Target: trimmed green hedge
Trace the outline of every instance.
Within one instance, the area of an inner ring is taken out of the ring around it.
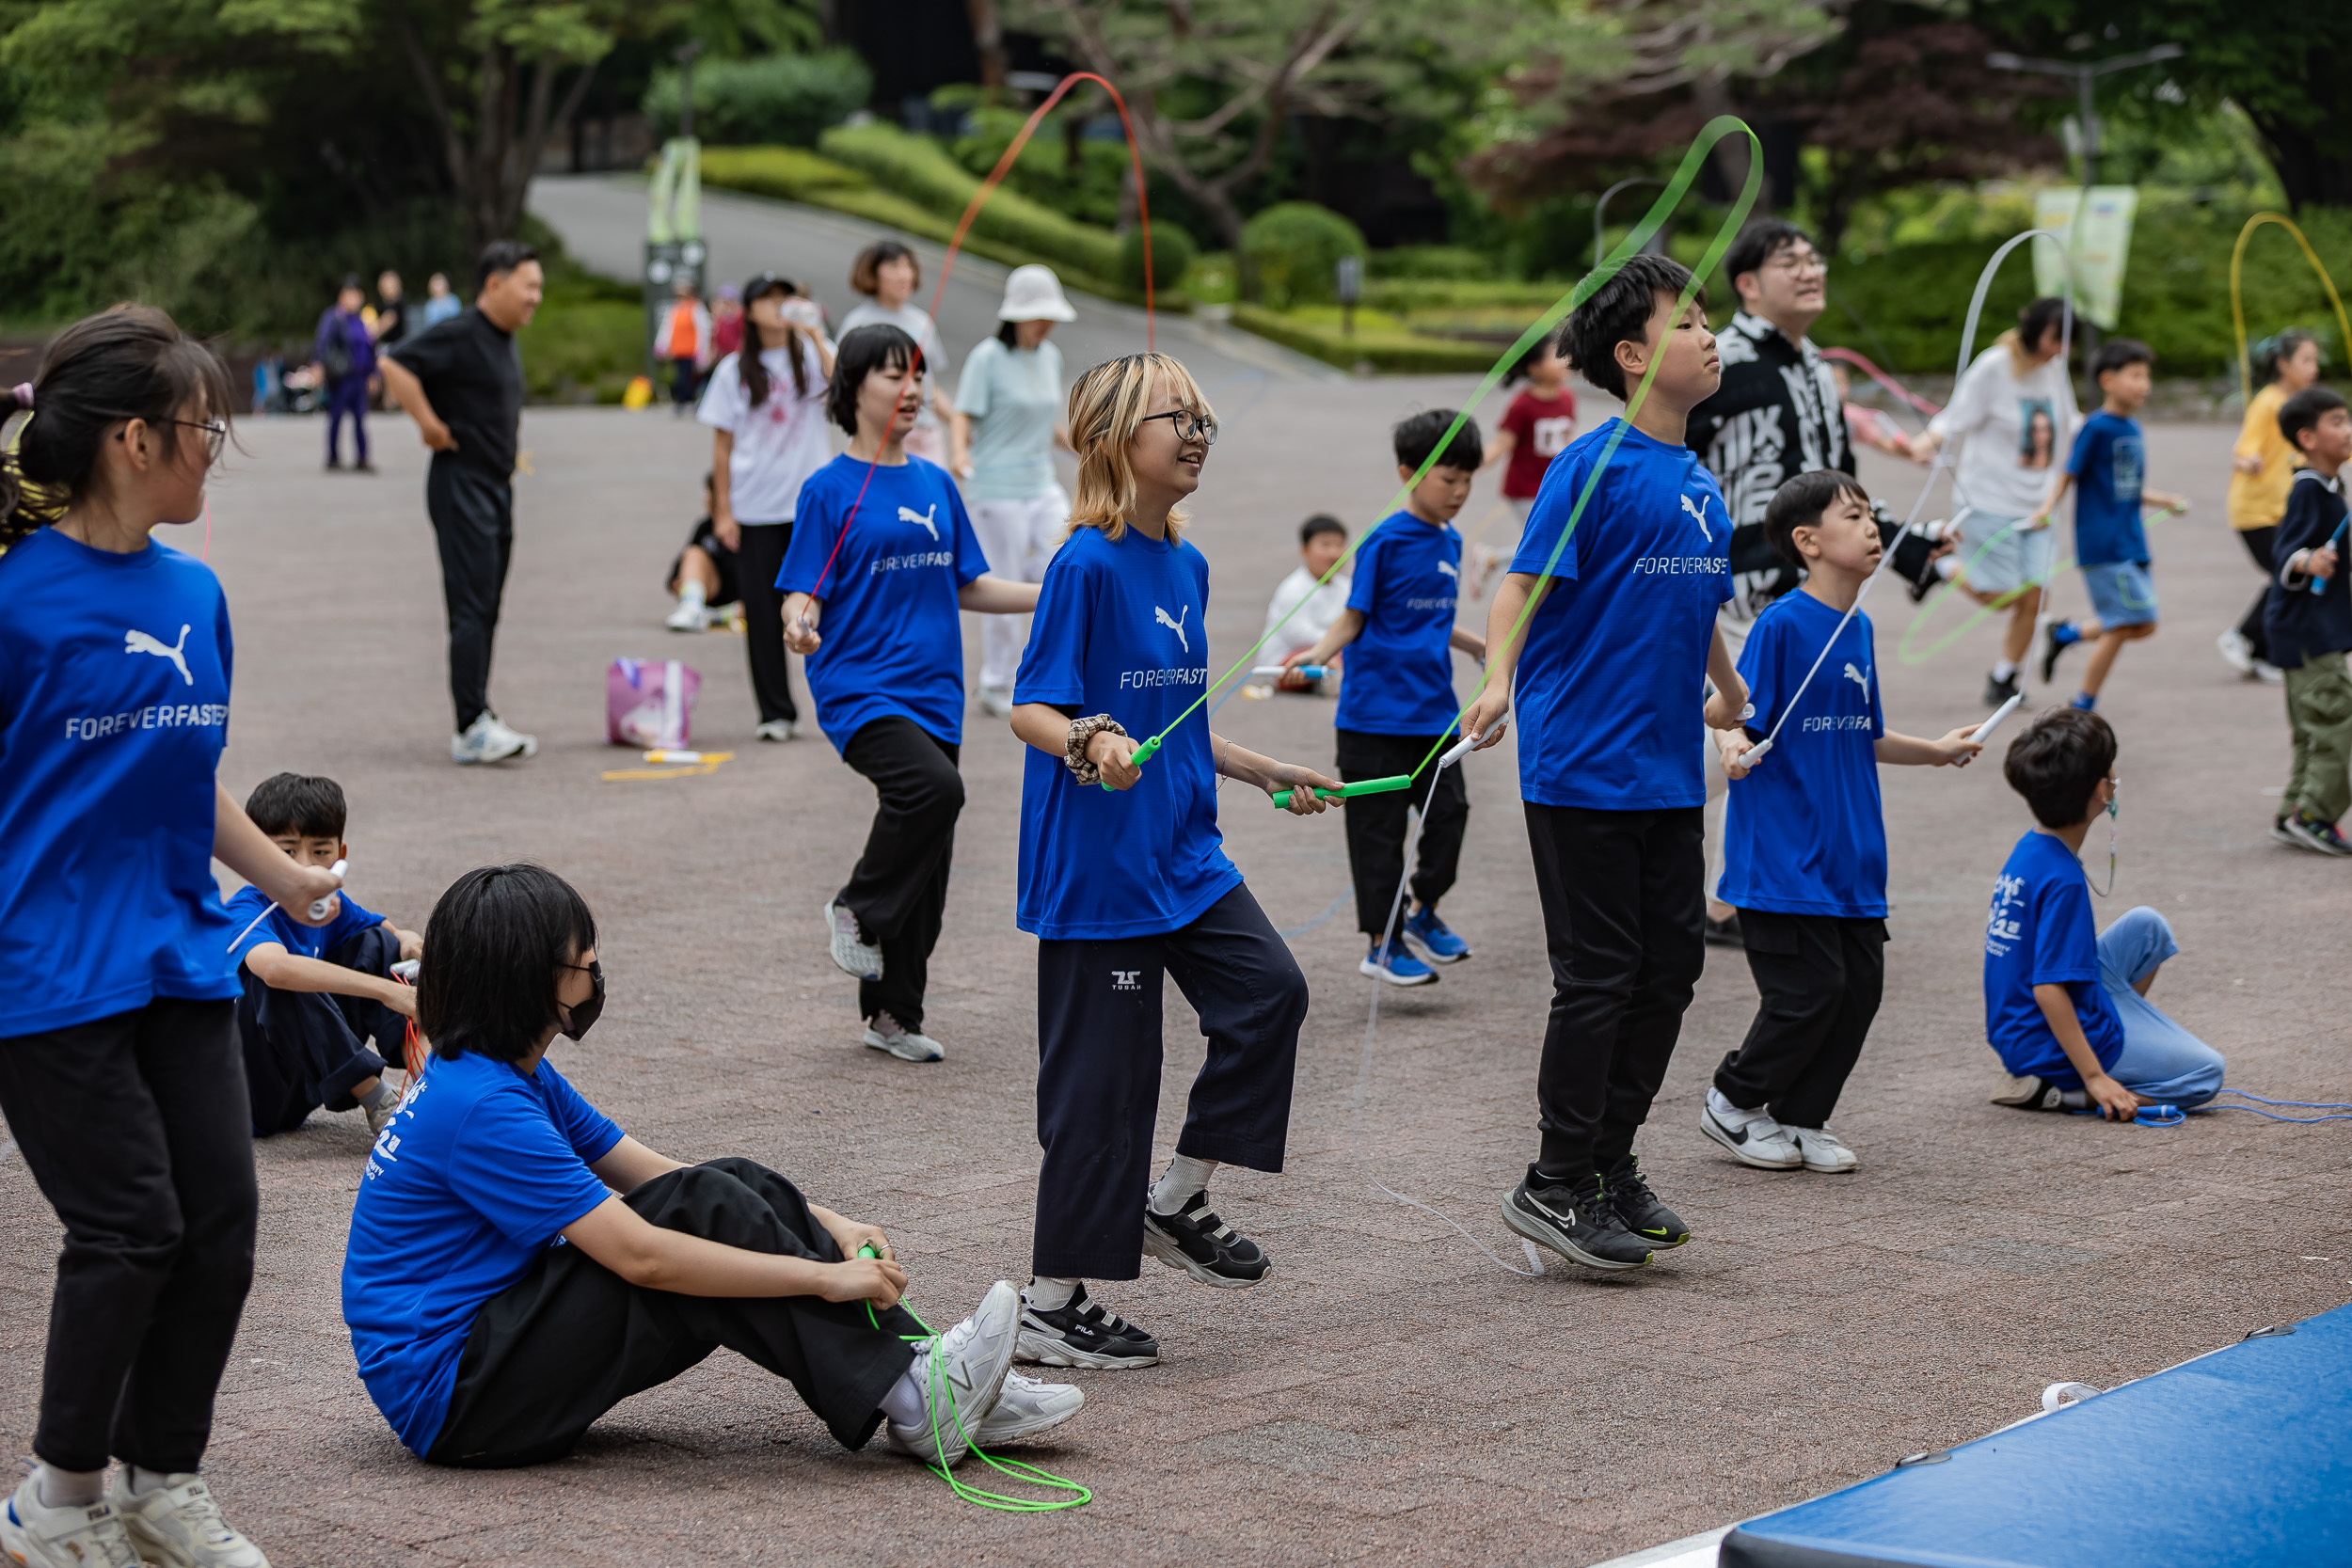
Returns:
[[[1417,336],[1384,323],[1375,312],[1359,311],[1358,330],[1353,336],[1342,332],[1339,309],[1330,307],[1279,313],[1242,302],[1233,306],[1232,325],[1345,370],[1368,363],[1376,371],[1396,373],[1484,372],[1502,353],[1502,346]]]
[[[855,51],[836,47],[806,55],[776,55],[743,60],[718,59],[698,64],[693,75],[696,131],[703,142],[719,145],[787,144],[811,148],[825,128],[839,123],[866,102],[872,90],[872,73]],[[657,126],[676,124],[681,105],[680,74],[675,68],[657,71],[641,105],[648,121]]]
[[[961,215],[982,183],[934,140],[882,123],[833,128],[819,139],[825,156],[866,173],[874,182],[953,221]],[[972,233],[1044,256],[1057,256],[1075,270],[1100,279],[1119,276],[1120,238],[1108,230],[1082,224],[1000,185],[975,218]]]

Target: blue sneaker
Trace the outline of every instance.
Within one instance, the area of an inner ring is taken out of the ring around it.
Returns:
[[[1437,983],[1438,975],[1399,943],[1392,942],[1384,946],[1376,941],[1372,942],[1367,956],[1359,964],[1359,973],[1394,986],[1410,987]]]
[[[1414,950],[1428,963],[1448,964],[1471,957],[1471,950],[1467,942],[1450,929],[1434,910],[1425,907],[1405,920],[1401,934]]]

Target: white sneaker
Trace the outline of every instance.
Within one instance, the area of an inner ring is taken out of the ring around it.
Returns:
[[[2063,1091],[2035,1075],[2015,1076],[2004,1074],[2000,1085],[1989,1099],[1993,1104],[2033,1110],[2056,1110],[2063,1108]]]
[[[776,720],[760,722],[755,731],[756,739],[763,742],[784,742],[792,740],[797,736],[797,726],[793,721]]]
[[[944,1059],[944,1049],[936,1040],[905,1027],[885,1011],[877,1013],[865,1031],[864,1043],[868,1047],[883,1051],[902,1060],[919,1063],[936,1062]]]
[[[1015,1287],[1002,1280],[993,1285],[973,1315],[935,1339],[916,1341],[914,1370],[923,1387],[927,1418],[919,1423],[886,1422],[889,1445],[895,1449],[948,1467],[961,1459],[998,1404],[1018,1341],[1022,1300]]]
[[[681,600],[665,621],[666,626],[672,632],[686,633],[700,633],[706,630],[709,622],[708,612],[702,604]]]
[[[864,942],[853,915],[834,899],[829,899],[821,913],[828,928],[832,960],[845,973],[863,980],[879,981],[882,978],[883,959],[879,947]]]
[[[535,754],[536,738],[513,730],[485,709],[464,733],[453,736],[451,747],[452,760],[461,764],[481,764],[493,763],[518,756],[528,758]]]
[[[163,1568],[269,1568],[263,1552],[226,1522],[201,1476],[192,1473],[167,1475],[164,1485],[140,1497],[130,1493],[127,1469],[119,1471],[107,1497],[122,1519],[129,1538],[143,1559]]]
[[[1840,1174],[1852,1172],[1858,1165],[1857,1156],[1834,1133],[1825,1128],[1813,1129],[1789,1127],[1783,1130],[1793,1136],[1802,1156],[1804,1169],[1820,1173]]]
[[[1793,1169],[1804,1164],[1804,1158],[1794,1137],[1762,1108],[1751,1110],[1733,1106],[1717,1089],[1709,1088],[1702,1114],[1701,1130],[1744,1164],[1762,1169]]]
[[[2278,667],[2268,661],[2258,658],[2252,661],[2252,673],[2263,682],[2275,685],[2283,683],[2283,672]]]
[[[1013,705],[1010,689],[989,687],[981,687],[978,692],[978,702],[983,710],[993,716],[1000,718],[1009,717]]]
[[[139,1558],[118,1511],[104,1499],[93,1505],[48,1508],[39,1501],[37,1473],[28,1475],[0,1510],[0,1558],[27,1568],[139,1568]]]
[[[2216,641],[2217,649],[2227,663],[2242,674],[2250,677],[2255,674],[2254,660],[2251,641],[2233,626],[2219,634]]]
[[[1016,1371],[1009,1371],[998,1402],[974,1435],[978,1445],[984,1448],[1028,1440],[1062,1424],[1077,1415],[1085,1403],[1084,1392],[1076,1386],[1050,1384]]]
[[[372,1137],[379,1136],[385,1128],[398,1113],[406,1091],[405,1075],[388,1069],[380,1080],[393,1091],[378,1107],[366,1110],[365,1115]]]

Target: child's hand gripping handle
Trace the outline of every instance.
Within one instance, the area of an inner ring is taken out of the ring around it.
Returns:
[[[1317,788],[1315,793],[1325,800],[1331,800],[1407,789],[1413,782],[1411,775],[1399,775],[1391,777],[1345,784],[1338,790]],[[1271,801],[1278,809],[1287,809],[1293,798],[1294,790],[1286,789],[1272,793]]]
[[[2352,522],[2352,516],[2348,516],[2344,522],[2340,523],[2336,531],[2330,537],[2327,547],[2341,554],[2347,524]],[[2328,578],[2313,574],[2309,580],[2309,591],[2315,595],[2323,594],[2328,585]]]
[[[310,918],[321,922],[326,918],[328,899],[324,897],[312,902],[309,907]],[[340,884],[345,874],[348,862],[338,859],[329,869]]]
[[[1132,752],[1128,760],[1130,765],[1139,768],[1144,764],[1156,752],[1160,745],[1160,737],[1155,736],[1146,740]],[[1114,786],[1104,781],[1099,784],[1103,790],[1114,792]]]

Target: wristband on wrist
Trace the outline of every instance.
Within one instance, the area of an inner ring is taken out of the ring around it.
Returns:
[[[1100,768],[1087,755],[1091,738],[1100,732],[1124,736],[1128,732],[1106,714],[1073,719],[1065,745],[1065,763],[1080,784],[1101,784]]]

